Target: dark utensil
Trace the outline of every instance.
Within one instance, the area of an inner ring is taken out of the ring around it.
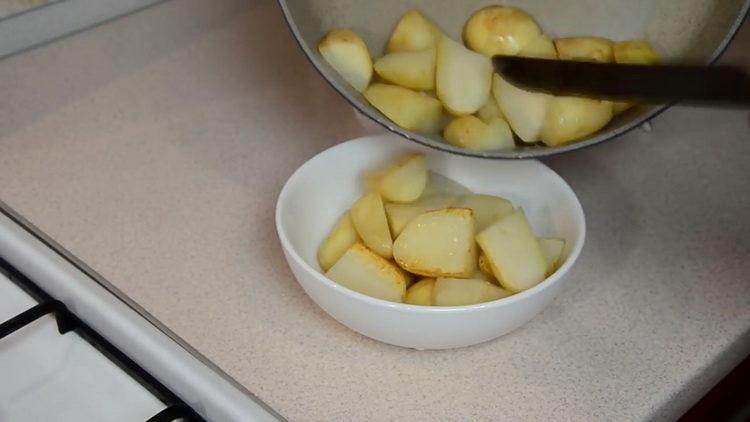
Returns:
[[[552,94],[618,100],[633,100],[644,103],[668,103],[674,101],[704,104],[750,107],[750,78],[742,68],[727,66],[645,65],[632,65],[566,61],[519,57],[515,56],[494,56],[493,61],[496,70],[510,82],[522,88]]]

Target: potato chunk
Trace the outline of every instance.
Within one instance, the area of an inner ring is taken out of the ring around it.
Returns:
[[[397,85],[412,89],[421,90],[430,90],[434,89],[435,83],[435,73],[436,51],[434,47],[429,49],[420,51],[404,51],[391,53],[384,56],[377,60],[374,65],[374,70],[384,79]]]
[[[320,246],[317,257],[322,270],[326,271],[332,267],[335,263],[359,238],[352,222],[349,212],[347,210],[339,219],[329,235]]]
[[[491,195],[477,194],[461,195],[456,202],[455,207],[460,208],[467,208],[472,210],[476,225],[477,232],[481,231],[499,219],[512,213],[514,210],[513,204],[509,201],[503,198]]]
[[[429,20],[416,10],[410,10],[401,17],[394,30],[388,42],[386,49],[387,53],[402,51],[418,51],[427,49],[436,45],[438,38],[443,35],[440,30]]]
[[[517,54],[520,56],[533,58],[552,59],[557,59],[558,57],[557,51],[553,42],[550,38],[543,34],[539,34]]]
[[[398,86],[379,83],[374,83],[367,88],[363,94],[370,104],[399,126],[406,129],[421,133],[436,133],[440,128],[443,117],[442,104],[436,99],[426,94]]]
[[[448,111],[456,115],[471,114],[479,110],[486,102],[490,94],[493,68],[489,58],[469,50],[459,43],[443,35],[438,43],[437,54],[436,75],[435,79],[437,96]]]
[[[360,243],[354,243],[330,269],[325,275],[330,279],[350,289],[369,296],[394,302],[402,302],[409,276],[394,264],[371,251]]]
[[[437,195],[458,194],[467,194],[472,193],[472,191],[454,180],[435,172],[428,171],[428,180],[426,188],[422,195],[424,197]]]
[[[557,39],[554,43],[560,60],[589,61],[608,63],[612,62],[614,58],[613,53],[613,44],[611,40],[599,37],[573,37]]]
[[[396,202],[412,202],[421,196],[426,186],[428,175],[426,160],[424,154],[409,154],[398,159],[395,163],[384,170],[378,184],[378,189],[384,200]]]
[[[565,245],[565,241],[561,239],[551,238],[540,238],[539,242],[545,257],[547,264],[547,275],[550,275],[555,272],[561,263],[563,252]]]
[[[505,149],[510,149],[514,147],[513,134],[507,122],[502,117],[496,117],[486,123],[477,117],[470,115],[465,115],[454,118],[444,130],[444,139],[450,144],[476,151],[483,151]]]
[[[648,42],[640,40],[633,40],[629,41],[615,42],[613,50],[615,62],[625,64],[640,64],[653,65],[658,63],[658,53]],[[634,102],[618,101],[613,103],[613,113],[616,115],[621,113],[633,106]]]
[[[484,122],[488,123],[496,118],[506,119],[499,107],[493,95],[490,95],[486,103],[480,109],[475,115]]]
[[[542,32],[531,16],[522,10],[514,7],[490,6],[477,11],[467,20],[463,32],[463,38],[469,48],[490,57],[494,55],[516,55]]]
[[[367,47],[362,39],[355,33],[349,29],[337,29],[328,33],[320,42],[318,46],[318,50],[323,58],[329,63],[338,74],[354,88],[359,92],[363,92],[369,84],[371,79],[373,70],[372,61]]]
[[[493,77],[492,93],[512,129],[524,143],[536,143],[543,129],[549,105],[553,97],[549,95],[541,93],[526,91],[511,84],[496,74]]]
[[[591,135],[607,125],[611,119],[613,114],[611,101],[606,101],[576,97],[555,97],[550,104],[540,137],[547,146],[555,146],[567,143]]]
[[[432,294],[435,283],[435,278],[424,278],[410,286],[407,290],[404,302],[410,304],[428,306],[432,305]]]
[[[379,255],[390,260],[392,256],[392,246],[393,244],[389,228],[382,199],[378,193],[369,193],[362,197],[354,203],[350,211],[351,218],[354,226],[358,234],[366,246]]]
[[[408,204],[392,203],[385,204],[385,208],[387,217],[392,234],[397,237],[403,230],[411,220],[424,213],[430,211],[449,208],[454,204],[457,199],[455,195],[445,194],[436,194],[438,195],[425,196],[420,198],[416,201]]]
[[[430,277],[468,277],[473,273],[476,266],[475,225],[471,210],[467,209],[449,208],[424,213],[411,220],[396,239],[393,246],[393,252],[396,262],[404,269],[409,272]]]
[[[513,292],[519,292],[530,288],[542,281],[546,277],[547,263],[540,245],[522,211],[517,210],[498,221],[477,235],[476,239],[482,250],[489,260],[494,274],[503,287]]]
[[[512,293],[493,284],[487,281],[479,279],[438,278],[435,283],[433,290],[433,304],[437,306],[457,306],[468,305],[486,302],[503,298],[512,295]]]

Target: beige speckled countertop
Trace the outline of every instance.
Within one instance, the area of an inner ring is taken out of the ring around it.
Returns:
[[[589,235],[569,289],[529,325],[498,340],[475,347],[443,352],[419,352],[380,344],[348,330],[319,310],[305,295],[286,267],[275,234],[272,211],[281,185],[296,167],[321,149],[366,132],[349,107],[314,73],[289,35],[274,2],[176,0],[0,62],[0,197],[103,275],[258,396],[291,420],[554,420],[670,418],[680,414],[750,351],[750,132],[747,111],[673,108],[655,120],[653,133],[636,131],[615,142],[546,161],[575,188],[588,215]],[[735,58],[748,60],[750,29],[747,25],[733,51]]]

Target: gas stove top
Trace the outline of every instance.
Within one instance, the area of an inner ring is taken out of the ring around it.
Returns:
[[[215,366],[119,291],[0,201],[0,421],[205,421],[268,421],[284,419]]]

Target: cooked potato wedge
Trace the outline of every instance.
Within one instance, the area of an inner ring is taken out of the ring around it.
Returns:
[[[455,195],[447,194],[434,194],[436,195],[424,196],[414,202],[405,204],[397,203],[385,203],[385,209],[390,229],[394,237],[398,237],[409,222],[419,215],[429,211],[444,209],[451,207],[457,199]]]
[[[424,154],[410,154],[399,158],[394,164],[384,170],[378,184],[378,190],[384,200],[396,202],[410,202],[414,201],[421,196],[426,186],[428,178],[428,173],[426,161]]]
[[[460,306],[481,303],[499,299],[512,295],[512,293],[493,284],[485,280],[479,279],[439,278],[434,283],[432,303],[437,306]]]
[[[531,16],[522,10],[514,7],[490,6],[477,11],[468,19],[464,27],[463,34],[464,41],[469,48],[490,57],[494,55],[516,55],[542,32]]]
[[[461,44],[443,35],[438,42],[435,83],[437,96],[448,111],[456,115],[471,114],[479,110],[486,102],[490,94],[493,68],[489,58],[467,49]]]
[[[350,29],[336,29],[325,35],[318,45],[318,50],[325,61],[329,63],[338,74],[354,88],[359,92],[363,92],[369,84],[372,77],[373,69],[372,60],[368,48],[362,39]]]
[[[427,49],[435,46],[438,39],[442,34],[435,24],[425,17],[419,12],[415,10],[410,10],[401,17],[394,30],[388,42],[386,49],[386,53],[405,51],[418,51]]]
[[[503,287],[513,292],[519,292],[532,287],[540,282],[546,277],[547,269],[547,262],[538,240],[535,236],[522,210],[515,210],[513,213],[499,220],[477,235],[476,240],[482,250],[489,260],[495,276]]]
[[[427,185],[421,197],[425,197],[437,195],[448,195],[469,194],[473,192],[461,184],[453,180],[438,173],[428,171],[428,180]]]
[[[554,146],[561,145],[591,135],[607,125],[613,116],[612,102],[578,97],[555,97],[550,103],[540,138],[547,146]]]
[[[630,64],[648,64],[650,65],[657,64],[659,60],[657,51],[648,42],[640,40],[630,40],[630,41],[615,42],[613,49],[614,59],[615,63]],[[613,114],[616,115],[621,113],[635,105],[633,102],[618,101],[613,103]]]
[[[513,203],[503,198],[497,196],[480,194],[471,194],[459,196],[455,204],[455,208],[467,208],[472,210],[476,225],[477,233],[488,227],[497,220],[510,214],[514,211]]]
[[[478,255],[478,267],[481,272],[491,275],[493,279],[496,279],[492,268],[488,258],[484,253],[480,251]],[[478,277],[473,277],[476,278]]]
[[[432,305],[432,295],[435,282],[435,278],[424,278],[413,284],[407,289],[404,303],[415,305],[419,305],[428,306]]]
[[[323,271],[328,271],[335,263],[359,238],[355,229],[348,211],[347,210],[339,219],[331,232],[321,245],[317,255],[318,261]]]
[[[367,247],[379,255],[387,259],[392,258],[392,246],[393,244],[381,196],[376,193],[368,193],[355,202],[350,211],[352,222],[359,236]]]
[[[557,59],[558,57],[557,51],[553,42],[550,38],[545,35],[540,33],[522,49],[518,54],[518,56],[547,59]]]
[[[442,104],[436,99],[424,93],[411,90],[400,86],[377,83],[373,83],[362,93],[369,103],[398,125],[408,130],[427,134],[439,132],[443,118]]]
[[[591,61],[609,63],[613,61],[613,42],[608,39],[600,37],[573,37],[557,39],[554,43],[560,60]]]
[[[485,103],[475,115],[484,122],[488,123],[496,118],[506,119],[499,107],[493,95],[490,95]]]
[[[354,243],[344,254],[325,274],[328,278],[350,289],[369,296],[394,302],[402,302],[409,279],[408,275],[394,264],[373,252],[360,243]]]
[[[436,49],[434,47],[420,51],[403,51],[390,53],[378,59],[374,64],[374,69],[378,75],[385,80],[400,86],[417,90],[430,90],[434,89],[435,83],[435,71]]]
[[[397,263],[404,269],[412,273],[430,277],[467,277],[474,273],[477,258],[474,238],[475,230],[475,223],[470,209],[449,208],[424,213],[419,215],[410,221],[396,239],[393,246],[393,255]]]
[[[513,134],[507,122],[502,117],[495,117],[487,123],[472,115],[464,115],[454,118],[444,130],[444,139],[450,144],[471,150],[480,151],[506,149],[514,148]]]
[[[545,257],[547,264],[547,275],[550,275],[555,272],[561,263],[563,252],[565,245],[565,241],[561,239],[551,238],[540,238],[539,242]]]
[[[497,74],[494,74],[493,79],[492,93],[512,129],[521,140],[526,143],[536,143],[544,127],[549,105],[553,97],[549,95],[541,93],[526,91],[515,86],[506,81]]]

